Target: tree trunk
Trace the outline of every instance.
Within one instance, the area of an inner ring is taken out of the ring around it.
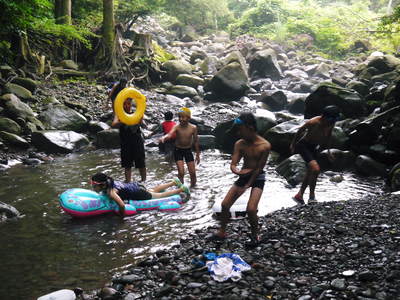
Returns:
[[[135,60],[144,56],[145,56],[149,57],[152,53],[153,52],[152,47],[152,35],[150,34],[145,34],[134,32],[133,44],[131,48],[131,52],[133,55],[134,60]]]
[[[55,13],[56,23],[58,24],[62,24],[71,25],[71,10],[72,4],[71,0],[55,0]]]
[[[103,41],[105,49],[105,55],[107,60],[108,58],[112,71],[117,69],[116,59],[115,46],[114,48],[115,42],[115,26],[113,6],[113,0],[103,0]]]

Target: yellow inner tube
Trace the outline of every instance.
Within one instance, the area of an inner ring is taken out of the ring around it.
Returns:
[[[127,125],[135,125],[139,123],[143,116],[146,108],[146,97],[134,88],[129,87],[124,89],[120,92],[119,92],[114,103],[114,110],[119,120],[123,123]],[[130,98],[134,99],[136,103],[136,111],[132,114],[125,112],[124,108],[124,104],[125,100]]]

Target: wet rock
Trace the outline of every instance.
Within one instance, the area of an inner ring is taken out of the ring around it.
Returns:
[[[80,149],[89,144],[88,138],[81,134],[77,133],[73,131],[59,131],[55,130],[53,131],[46,131],[34,132],[32,135],[32,142],[36,148],[47,153],[69,153]]]

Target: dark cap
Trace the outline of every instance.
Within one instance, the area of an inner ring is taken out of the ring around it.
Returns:
[[[257,132],[257,127],[256,120],[255,116],[251,113],[250,112],[246,112],[241,114],[236,119],[235,118],[231,127],[227,132],[232,133],[234,133],[238,127],[238,126],[243,125],[252,126]]]
[[[339,120],[340,116],[340,111],[338,107],[334,105],[329,105],[324,108],[322,112],[322,116],[330,121],[334,122],[333,123]]]

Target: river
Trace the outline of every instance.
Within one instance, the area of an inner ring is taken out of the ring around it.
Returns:
[[[110,215],[78,220],[63,213],[58,204],[58,195],[68,188],[75,187],[90,188],[89,179],[94,172],[104,171],[117,179],[123,179],[123,171],[119,165],[119,150],[109,151],[100,150],[72,154],[38,166],[17,165],[1,173],[0,200],[12,205],[24,215],[21,219],[0,224],[0,299],[35,299],[39,296],[59,289],[80,287],[87,291],[99,288],[109,280],[115,272],[122,271],[139,260],[162,248],[170,246],[192,230],[216,224],[211,209],[215,201],[220,201],[236,178],[229,170],[230,156],[217,150],[209,150],[202,152],[202,160],[198,168],[198,187],[192,192],[191,199],[180,211],[172,212],[146,211],[122,220],[116,215]],[[319,201],[340,201],[380,193],[384,183],[380,178],[362,178],[350,173],[342,173],[344,180],[339,183],[330,182],[328,175],[322,174],[318,182],[316,193]],[[259,215],[265,215],[279,209],[295,205],[291,198],[297,190],[289,186],[283,178],[276,173],[272,163],[267,166],[267,181],[259,207]],[[147,156],[148,178],[147,186],[152,186],[172,178],[173,167],[169,166],[157,152],[149,152]]]

